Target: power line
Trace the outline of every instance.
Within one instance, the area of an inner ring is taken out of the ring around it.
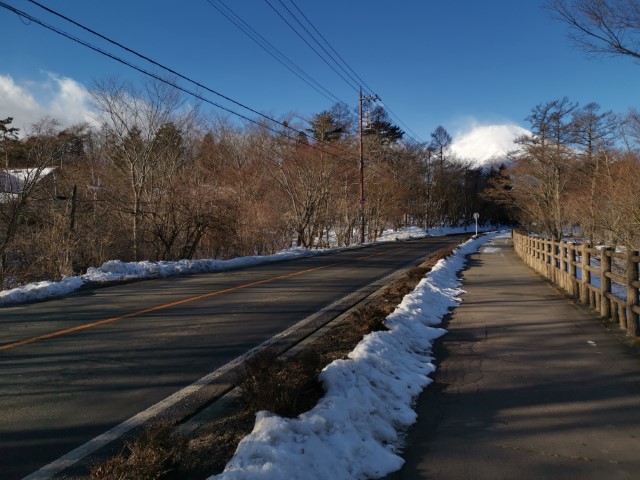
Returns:
[[[270,48],[283,58],[296,69],[309,78],[321,88],[326,91],[336,100],[343,103],[346,103],[329,92],[287,57],[263,36],[250,26],[237,14],[221,0],[206,0],[209,4],[217,10],[238,28],[272,56],[290,70],[289,66],[285,65],[282,60],[269,49]],[[350,66],[328,41],[309,19],[292,0],[290,2],[305,20],[337,57],[340,61],[339,63],[303,24],[291,10],[280,0],[278,1],[296,21],[342,71],[346,73],[353,82],[359,82],[366,87],[371,95],[372,90],[368,85]],[[402,124],[410,135],[417,136],[389,107],[383,104],[384,108],[401,124]],[[237,20],[235,20],[220,7],[220,5],[230,13]],[[417,143],[421,143],[421,141],[413,137],[412,140]],[[351,72],[346,71],[340,62]],[[300,76],[295,71],[291,71],[298,76]],[[274,7],[267,1],[273,10]],[[285,19],[279,14],[280,18]],[[293,28],[288,22],[286,23]]]
[[[280,4],[307,34],[322,50],[336,65],[337,67],[341,69],[350,80],[354,82],[354,84],[358,85],[358,79],[353,76],[350,72],[346,70],[322,44],[309,30],[289,8],[284,4],[282,0],[278,0]]]
[[[425,143],[424,141],[420,139],[419,135],[418,135],[409,128],[382,100],[380,100],[383,106],[401,125],[406,128],[407,132],[409,132],[409,135],[413,141],[417,144]]]
[[[71,23],[88,32],[140,58],[166,71],[226,100],[251,112],[271,121],[287,128],[292,128],[245,105],[225,95],[183,75],[176,71],[136,51],[77,22],[72,19],[49,8],[39,3],[35,0],[28,0],[29,2],[66,21]],[[88,47],[123,63],[129,66],[133,66],[120,59],[115,57],[96,47],[91,46],[90,44],[70,35],[64,33],[51,26],[31,18],[29,19],[71,39]],[[3,2],[2,6],[7,6]],[[296,131],[298,134],[303,132]],[[21,13],[28,15],[24,12]]]
[[[96,52],[108,57],[137,71],[176,88],[205,102],[250,122],[268,129],[274,133],[280,134],[294,141],[299,140],[258,122],[229,108],[225,107],[198,94],[166,80],[159,76],[89,43],[65,32],[3,2],[0,2],[0,6],[88,48]],[[261,117],[316,142],[326,144],[326,142],[315,139],[305,132],[294,128],[241,103],[178,72],[89,28],[39,3],[35,0],[27,0],[31,3],[66,21],[71,23],[88,32],[152,64],[217,96],[224,99]],[[354,153],[338,148],[349,155]],[[322,151],[313,145],[309,146]]]
[[[324,42],[334,53],[340,61],[339,63],[335,58],[317,39],[290,9],[281,0],[277,0],[304,30],[309,36],[326,54],[355,84],[359,82],[372,91],[368,85],[350,66],[342,57],[308,18],[292,0],[289,0],[294,7]],[[207,0],[207,2],[215,8],[242,31],[281,63],[283,62],[265,47],[255,36],[288,61],[297,69],[304,72],[266,39],[252,28],[240,17],[232,10],[220,0]],[[301,35],[277,10],[268,0],[264,0],[290,28],[322,59],[351,86],[354,87],[328,63],[324,57],[304,39]],[[412,140],[416,143],[422,143],[420,140],[416,139],[417,135],[387,106],[383,104],[385,109],[401,124],[405,127],[410,137],[413,134]],[[221,4],[226,9],[240,22],[250,31],[248,31],[240,25],[219,7],[212,2]],[[344,102],[334,96],[339,101]],[[349,71],[345,70],[346,67]]]
[[[45,6],[34,0],[27,1],[50,13],[144,60],[164,70],[228,101],[285,128],[316,142],[326,144],[326,142],[313,138],[305,132],[301,131],[268,116],[196,81],[128,47],[77,22],[72,19]],[[164,82],[192,96],[245,120],[268,129],[274,133],[280,134],[295,141],[299,140],[266,126],[248,117],[207,99],[198,94],[166,81],[158,76],[88,43],[34,18],[2,2],[2,6],[25,18],[68,38],[144,74]],[[390,113],[406,128],[411,131],[401,119],[385,106]],[[348,155],[354,154],[343,149],[337,148]],[[264,37],[260,36],[264,41],[268,43]],[[331,145],[333,149],[336,145]]]
[[[373,92],[371,88],[351,67],[328,41],[309,19],[301,10],[293,0],[289,0],[290,2],[295,8],[302,16],[311,27],[320,37],[324,42],[338,58],[360,82],[366,88],[368,93],[372,94]]]
[[[271,8],[296,34],[305,44],[311,48],[322,61],[326,64],[341,78],[352,88],[357,92],[358,91],[357,82],[353,83],[342,74],[332,65],[326,59],[323,55],[319,53],[317,49],[311,45],[297,29],[277,10],[269,0],[264,0]]]
[[[263,36],[254,29],[227,5],[221,0],[206,0],[209,4],[217,10],[238,28],[274,58],[298,76],[300,76],[288,66],[284,64],[279,56],[285,60],[304,75],[309,77],[315,83],[319,85],[319,83],[309,76],[299,67]],[[369,89],[369,93],[371,93],[371,89],[365,81],[357,74],[328,41],[309,19],[292,0],[290,2],[305,20],[337,57],[345,67],[342,66],[335,58],[315,37],[303,24],[291,10],[280,0],[278,1],[296,21],[342,71],[346,73],[353,82],[358,83],[358,81]],[[412,139],[415,143],[423,143],[416,139],[417,136],[390,108],[383,104],[385,109],[401,124],[404,126],[409,136],[414,135]],[[274,7],[271,3],[267,0],[268,5],[295,31],[301,39],[299,32],[288,22],[284,18]],[[329,93],[335,99],[342,103],[346,103],[333,95],[320,85],[321,88]],[[318,55],[320,55],[309,43],[305,41]],[[227,10],[230,13],[225,12],[223,8]],[[350,72],[346,71],[345,66]],[[273,52],[277,52],[276,56]]]
[[[27,13],[0,1],[0,6],[18,15],[42,26],[64,37],[82,45],[96,52],[108,57],[137,71],[153,78],[191,95],[201,100],[211,104],[227,112],[254,123],[259,123],[254,120],[208,99],[175,84],[157,75],[131,63],[106,51],[72,35],[58,28],[46,23]],[[126,50],[129,51],[128,47],[120,46]],[[147,60],[159,66],[155,61]],[[118,42],[111,42],[119,46]],[[48,10],[47,8],[38,4],[38,5]],[[165,69],[173,73],[171,69]],[[32,0],[28,0],[35,4]],[[85,30],[91,31],[89,28]],[[96,33],[97,36],[102,36]],[[74,23],[72,20],[68,20]]]
[[[233,11],[230,7],[220,0],[206,0],[208,3],[265,51],[286,68],[330,101],[344,102],[303,70],[263,36],[259,33]]]
[[[315,35],[306,28],[296,14],[284,4],[282,0],[277,0],[304,30],[322,49],[341,70],[347,74],[351,80],[366,87],[369,94],[373,94],[373,89],[364,81],[344,59],[330,43],[326,38],[297,5],[293,0],[288,0],[302,17],[327,46],[335,55],[335,57],[323,47]],[[424,143],[416,133],[409,127],[385,104],[381,102],[383,106],[405,129],[408,136],[417,144]],[[275,10],[268,0],[265,1]],[[288,22],[287,24],[298,33]],[[276,11],[281,18],[283,17]],[[345,66],[349,71],[345,70]]]
[[[143,68],[133,64],[113,54],[93,45],[51,25],[48,24],[25,12],[0,1],[0,7],[1,7],[62,36],[68,39],[80,44],[117,62],[127,66],[139,72],[196,98],[202,101],[272,132],[285,137],[296,142],[301,142],[298,138],[293,137],[264,124],[213,101],[208,99],[197,93],[173,83],[162,77]],[[308,138],[313,139],[311,136],[284,123],[280,122],[258,112],[255,112],[259,115]],[[307,144],[309,147],[337,158],[337,155],[322,149],[312,144]],[[353,157],[353,153],[341,148],[336,148]],[[326,143],[319,140],[316,141],[319,143]],[[242,106],[251,111],[255,111],[249,108]],[[333,148],[337,146],[328,144]]]

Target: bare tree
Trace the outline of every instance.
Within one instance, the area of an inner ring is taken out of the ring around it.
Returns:
[[[439,125],[431,134],[432,139],[430,144],[431,148],[435,154],[439,164],[443,166],[449,152],[449,150],[452,144],[452,138],[445,128]]]
[[[332,187],[332,180],[339,166],[326,154],[312,149],[304,145],[284,150],[281,157],[272,158],[271,171],[274,179],[289,200],[287,215],[296,237],[297,246],[313,247],[321,232],[327,219],[325,215],[327,204]]]
[[[532,134],[523,136],[516,141],[522,149],[514,157],[516,165],[512,173],[513,193],[521,210],[525,215],[529,224],[535,223],[547,234],[556,239],[562,238],[563,227],[567,222],[566,197],[569,191],[573,159],[573,153],[569,146],[571,132],[569,118],[568,118],[577,105],[564,98],[537,105],[527,118],[531,125]]]
[[[6,170],[0,173],[5,179],[0,200],[0,289],[3,285],[12,266],[12,262],[9,253],[12,246],[17,239],[27,234],[24,230],[28,225],[28,211],[34,201],[41,202],[35,210],[43,210],[45,206],[44,202],[49,201],[53,192],[49,189],[43,179],[49,175],[53,169],[54,159],[58,158],[60,145],[57,138],[59,123],[51,118],[46,118],[33,125],[29,138],[25,141],[28,161],[28,167],[19,171]]]
[[[147,82],[141,90],[116,79],[109,79],[97,83],[91,94],[103,128],[112,141],[112,147],[110,155],[113,166],[129,182],[132,255],[134,260],[139,260],[142,240],[140,236],[144,215],[142,204],[145,196],[151,195],[158,181],[176,168],[175,162],[181,160],[175,154],[176,138],[170,138],[180,134],[183,127],[190,122],[185,119],[193,114],[192,110],[187,109],[185,103],[176,90],[169,85],[161,82]]]
[[[640,245],[640,234],[638,228],[640,224],[640,157],[637,152],[625,151],[627,152],[614,152],[615,157],[610,163],[610,175],[611,179],[607,190],[602,190],[604,195],[601,222],[602,233],[606,235],[605,240],[614,244],[619,243],[633,249],[637,249]]]
[[[621,122],[622,127],[621,131],[624,143],[629,151],[638,150],[640,149],[640,111],[632,107],[624,117]]]
[[[547,6],[554,17],[570,26],[570,37],[581,49],[590,54],[621,55],[640,60],[640,1],[636,0],[547,0]]]
[[[431,142],[429,146],[429,150],[431,161],[430,205],[432,222],[435,220],[442,222],[446,220],[446,214],[449,197],[448,192],[450,184],[448,176],[447,167],[450,157],[451,152],[452,138],[445,128],[440,125],[431,134]]]
[[[607,181],[610,171],[608,167],[609,152],[617,136],[619,129],[617,116],[610,112],[600,113],[600,106],[596,103],[590,103],[572,113],[571,127],[572,131],[572,142],[580,152],[578,158],[581,164],[579,173],[585,176],[583,184],[591,187],[587,190],[584,186],[578,194],[583,203],[581,208],[574,211],[583,212],[581,224],[583,232],[593,243],[598,225],[599,212],[602,208],[599,204],[603,197],[602,192]],[[584,205],[589,205],[588,211],[585,211]]]

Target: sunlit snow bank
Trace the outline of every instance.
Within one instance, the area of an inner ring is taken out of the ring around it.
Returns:
[[[322,250],[293,249],[266,256],[258,256],[240,257],[228,260],[207,259],[151,262],[147,261],[137,262],[125,262],[118,260],[107,261],[100,267],[88,269],[87,273],[78,277],[68,277],[58,282],[43,281],[0,292],[0,305],[19,303],[62,296],[71,293],[86,284],[112,282],[139,279],[159,278],[185,274],[221,271],[278,261],[278,260],[291,259],[319,254]]]
[[[463,243],[448,259],[441,260],[385,321],[389,331],[371,333],[364,338],[346,360],[334,361],[319,375],[327,393],[313,409],[294,419],[282,418],[265,411],[258,413],[253,432],[242,440],[235,454],[223,473],[210,478],[218,480],[264,480],[269,479],[312,480],[380,478],[400,468],[404,461],[396,453],[400,445],[398,432],[415,422],[417,416],[411,407],[414,399],[431,381],[427,376],[435,370],[431,357],[432,341],[444,334],[445,330],[436,327],[449,309],[457,305],[461,292],[458,274],[466,263],[465,257],[500,234],[495,233]]]
[[[397,230],[385,230],[382,235],[378,238],[376,242],[384,242],[415,239],[427,237],[432,237],[468,233],[472,234],[475,233],[475,224],[456,227],[436,227],[428,229],[424,229],[417,227],[408,227]],[[497,230],[495,225],[481,225],[477,228],[479,233]]]
[[[37,282],[9,290],[0,291],[0,306],[47,299],[66,295],[77,290],[86,284],[111,282],[138,279],[158,278],[186,274],[221,271],[267,263],[287,259],[306,257],[337,250],[339,249],[310,249],[296,248],[277,253],[273,255],[242,257],[227,260],[207,259],[153,262],[123,262],[119,260],[111,260],[96,268],[89,268],[86,274],[76,277],[68,277],[58,282],[45,281]],[[386,231],[377,241],[383,242],[467,232],[472,232],[471,227],[463,227],[426,230],[415,227],[394,231]]]

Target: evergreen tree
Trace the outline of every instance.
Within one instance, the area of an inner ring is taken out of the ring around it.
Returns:
[[[5,168],[9,168],[9,153],[13,144],[17,141],[18,137],[19,128],[9,127],[9,126],[13,121],[13,117],[7,117],[7,118],[0,120],[0,150],[4,156],[5,164]]]
[[[326,142],[331,141],[340,140],[345,132],[345,127],[339,123],[334,115],[329,111],[324,111],[315,115],[309,122],[310,127],[306,131],[316,139],[319,141]]]
[[[320,113],[313,116],[309,123],[310,127],[305,131],[320,141],[336,141],[341,140],[350,134],[354,119],[347,105],[343,103],[335,103],[329,110],[325,110]]]
[[[392,123],[383,107],[378,105],[372,109],[368,116],[368,121],[363,133],[366,135],[374,138],[382,144],[385,145],[389,145],[397,143],[404,136],[404,132],[396,125]]]

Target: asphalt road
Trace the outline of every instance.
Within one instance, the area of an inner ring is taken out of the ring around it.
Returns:
[[[0,309],[0,479],[11,480],[23,477],[202,377],[317,311],[356,290],[461,239],[457,236],[399,242],[292,261],[281,262],[227,272],[145,281],[81,292],[61,299]]]

